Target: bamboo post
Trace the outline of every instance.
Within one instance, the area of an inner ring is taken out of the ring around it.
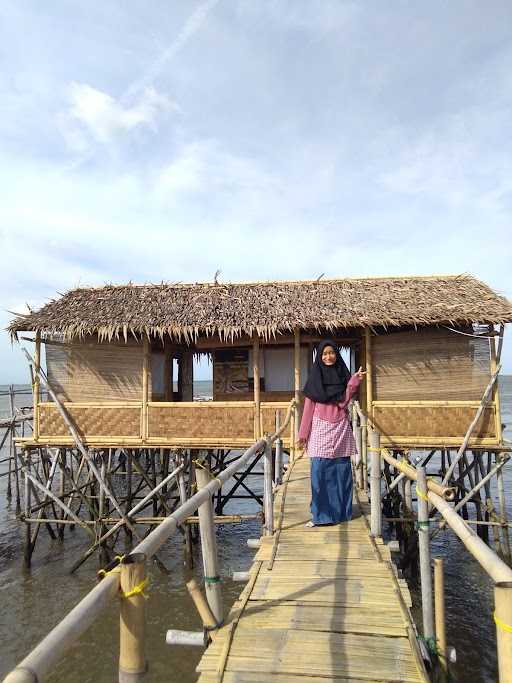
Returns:
[[[190,569],[194,568],[193,567],[192,539],[190,525],[185,525],[184,530],[184,543],[185,565]],[[187,495],[186,484],[183,470],[181,470],[177,476],[178,489],[179,493],[180,505],[184,505],[187,500]]]
[[[423,623],[423,634],[425,639],[434,638],[434,627],[432,597],[432,580],[430,564],[430,546],[429,519],[426,476],[424,467],[417,467],[417,479],[416,490],[418,501],[418,535],[420,570]]]
[[[15,402],[13,385],[9,385],[9,389],[10,411],[11,423],[8,429],[9,435],[9,455],[8,474],[7,497],[8,501],[12,498],[11,481],[12,464],[15,459]]]
[[[358,418],[357,410],[355,404],[352,405],[352,428],[355,436],[356,448],[357,453],[355,466],[356,472],[356,479],[357,485],[360,490],[363,488],[363,476],[362,453],[362,428]]]
[[[143,339],[143,353],[142,376],[142,404],[141,427],[141,435],[143,443],[148,437],[148,407],[149,393],[150,371],[150,354],[149,341],[146,335]]]
[[[372,379],[373,368],[371,350],[371,334],[370,330],[367,326],[365,329],[365,350],[366,372],[366,415],[372,417],[373,388]]]
[[[294,395],[296,407],[296,416],[297,418],[295,424],[295,440],[297,438],[301,415],[300,406],[301,377],[300,358],[300,329],[296,328],[294,331]]]
[[[33,438],[36,443],[39,439],[39,413],[40,391],[40,379],[39,375],[41,351],[41,337],[40,332],[37,332],[35,339],[34,364],[33,389]]]
[[[261,429],[260,414],[261,410],[260,403],[260,344],[258,335],[256,333],[253,338],[253,380],[254,402],[254,438],[257,439],[261,437]]]
[[[134,553],[123,558],[120,564],[120,587],[122,595],[120,610],[120,644],[119,667],[119,683],[136,683],[142,681],[147,670],[147,663],[145,653],[145,598],[143,591],[146,581],[146,555],[142,553]]]
[[[214,524],[214,517],[211,496],[206,501],[200,505],[198,509],[202,552],[203,560],[206,597],[214,616],[218,623],[222,623],[223,619],[223,612],[220,577],[219,574],[217,548]],[[199,491],[210,483],[210,479],[208,471],[202,467],[196,467],[196,478]]]
[[[24,509],[25,517],[30,519],[31,509],[31,490],[29,477],[31,465],[31,459],[30,450],[25,450],[25,458],[26,466],[24,469]],[[30,567],[31,563],[32,550],[31,533],[31,524],[26,521],[25,524],[25,538],[24,561],[25,567]]]
[[[499,678],[499,683],[512,683],[512,582],[497,582],[494,589],[495,599],[495,606],[494,619],[496,624]]]
[[[167,350],[164,357],[164,401],[168,402],[173,400],[173,358],[172,353]]]
[[[439,661],[444,680],[446,680],[447,668],[446,622],[445,617],[445,598],[444,583],[443,560],[440,558],[434,558],[434,583],[435,605],[435,626],[437,650]]]
[[[493,383],[492,394],[492,400],[495,410],[495,428],[497,441],[499,445],[502,445],[503,439],[501,421],[501,407],[500,403],[499,380]],[[491,373],[493,374],[497,371],[496,341],[494,337],[490,340],[491,362]],[[503,326],[500,332],[500,342],[502,341],[503,335]]]
[[[272,479],[272,441],[267,436],[264,455],[264,534],[270,537],[273,533],[273,502]]]
[[[180,360],[181,390],[181,401],[193,401],[193,352],[189,350],[183,350]]]
[[[275,440],[275,483],[278,485],[282,483],[283,455],[283,442],[280,436]],[[278,432],[280,428],[280,411],[276,409],[275,418],[275,431]]]
[[[374,537],[380,537],[382,533],[381,491],[381,470],[380,447],[380,434],[376,431],[370,428],[369,435],[371,460],[370,483],[371,519],[371,535]]]
[[[201,619],[203,623],[203,627],[209,631],[218,627],[218,625],[208,603],[207,603],[199,586],[194,578],[191,578],[186,584],[187,589],[195,605]]]
[[[362,463],[363,485],[363,490],[367,492],[368,486],[368,458],[367,453],[368,441],[367,418],[363,413],[360,417],[361,433],[361,459]]]

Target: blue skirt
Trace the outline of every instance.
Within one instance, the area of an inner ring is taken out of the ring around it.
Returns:
[[[350,520],[352,516],[352,500],[353,486],[351,462],[351,457],[327,458],[311,457],[311,506],[312,520],[315,525],[334,524]]]

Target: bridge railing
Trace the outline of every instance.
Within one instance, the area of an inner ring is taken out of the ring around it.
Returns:
[[[494,619],[496,626],[499,683],[512,683],[512,570],[477,534],[449,503],[454,500],[455,494],[454,488],[427,478],[424,466],[415,467],[395,458],[388,448],[380,448],[380,433],[363,412],[358,403],[353,403],[353,425],[360,458],[356,464],[356,484],[366,490],[366,481],[370,486],[370,499],[371,535],[378,537],[382,535],[382,463],[386,462],[393,467],[398,475],[391,485],[395,485],[401,477],[416,485],[418,539],[424,639],[435,643],[441,667],[446,670],[447,662],[444,621],[444,582],[442,574],[442,560],[436,560],[434,568],[436,613],[434,621],[432,576],[430,554],[431,527],[433,514],[439,513],[444,521],[462,542],[467,550],[494,582]],[[483,478],[470,493],[474,495],[486,483]],[[407,511],[412,514],[412,503]]]
[[[134,682],[142,680],[146,667],[144,636],[145,610],[144,588],[146,583],[145,564],[158,550],[194,512],[199,511],[202,546],[206,568],[216,564],[216,548],[213,521],[212,496],[235,474],[255,458],[264,453],[264,502],[265,534],[273,533],[273,445],[276,444],[276,455],[280,456],[281,438],[291,421],[296,418],[296,402],[291,400],[285,419],[274,433],[258,440],[251,446],[234,462],[213,477],[204,467],[197,470],[199,490],[168,517],[127,555],[104,573],[104,577],[6,677],[3,683],[40,683],[70,647],[91,625],[117,596],[121,596],[120,611],[120,647],[119,670],[120,679]],[[205,577],[206,601],[192,580],[189,590],[208,630],[221,624],[222,616],[219,612],[220,598],[220,583],[218,575]],[[282,465],[282,457],[278,457],[277,464],[278,470]],[[276,471],[276,479],[281,473]]]

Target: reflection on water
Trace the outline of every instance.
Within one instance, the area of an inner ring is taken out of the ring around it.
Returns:
[[[0,478],[0,639],[2,645],[0,675],[5,674],[88,592],[95,581],[96,559],[92,558],[70,577],[68,569],[89,544],[82,531],[67,532],[64,542],[49,540],[47,534],[42,530],[33,559],[33,567],[29,572],[22,569],[23,526],[15,520],[14,502],[9,508],[5,500],[6,478]],[[432,555],[444,558],[445,570],[448,642],[456,647],[459,656],[455,671],[459,681],[493,683],[497,680],[496,667],[495,629],[492,617],[493,594],[492,583],[451,532],[445,532],[434,539]],[[202,653],[199,648],[171,647],[164,643],[167,628],[200,629],[200,623],[184,586],[181,537],[175,536],[158,554],[171,571],[165,576],[153,565],[150,570],[151,580],[147,605],[147,648],[150,667],[148,682],[178,681],[188,683],[196,680],[195,667]],[[68,652],[48,680],[63,683],[113,681],[117,675],[118,639],[118,607],[113,602],[104,614]],[[218,542],[224,601],[227,610],[239,594],[243,585],[231,582],[231,571],[248,569],[255,551],[247,548],[245,539],[260,535],[259,521],[218,527]],[[512,425],[512,378],[507,377],[501,387],[503,421]],[[252,501],[232,502],[226,512],[255,512]],[[417,623],[422,625],[418,591],[413,588],[413,612]],[[512,491],[511,466],[506,466],[506,491]],[[196,547],[196,571],[199,576],[202,570],[200,555]],[[508,512],[512,518],[512,497],[508,495]],[[18,405],[26,404],[28,399],[19,396]],[[261,492],[261,479],[253,478]],[[7,406],[0,404],[0,417]],[[506,438],[512,438],[512,432],[507,428]],[[433,462],[428,469],[436,469]]]

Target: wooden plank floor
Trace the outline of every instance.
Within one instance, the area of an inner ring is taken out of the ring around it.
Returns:
[[[205,652],[198,666],[199,683],[300,683],[415,682],[429,680],[418,655],[408,610],[410,596],[405,582],[397,579],[388,549],[380,542],[375,543],[370,537],[367,523],[368,501],[360,497],[354,500],[354,517],[350,522],[330,527],[306,528],[305,523],[310,517],[309,459],[302,457],[295,462],[287,476],[287,483],[280,487],[275,497],[275,522],[277,529],[277,547],[272,558],[276,536],[263,538],[251,570],[252,577],[213,642]]]

